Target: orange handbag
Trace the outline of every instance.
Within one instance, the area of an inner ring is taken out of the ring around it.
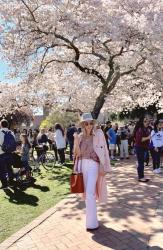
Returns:
[[[83,174],[78,172],[79,173],[72,173],[70,177],[70,185],[71,193],[84,193],[84,187]]]

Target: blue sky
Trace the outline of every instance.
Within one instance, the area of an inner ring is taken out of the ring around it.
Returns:
[[[8,68],[7,62],[6,62],[0,58],[0,82],[8,83],[12,84],[13,82],[13,84],[17,82],[18,82],[19,79],[18,78],[10,80],[11,79],[7,79],[6,75],[9,71],[9,66]],[[32,111],[34,111],[35,115],[43,115],[43,111],[42,108],[36,108]]]
[[[7,63],[4,59],[1,58],[1,55],[0,57],[0,82],[9,83],[13,83],[13,84],[18,82],[19,80],[20,82],[20,78],[11,79],[7,79],[7,75],[10,71],[10,69]]]

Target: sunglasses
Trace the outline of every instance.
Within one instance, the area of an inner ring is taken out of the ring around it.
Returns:
[[[84,125],[86,126],[93,125],[93,122],[85,122]]]

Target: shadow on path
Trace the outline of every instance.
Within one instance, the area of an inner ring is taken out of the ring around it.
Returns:
[[[117,250],[146,250],[144,249],[151,250],[163,250],[163,248],[162,248],[155,246],[149,248],[146,244],[134,236],[132,233],[125,230],[124,230],[120,232],[114,230],[110,228],[108,228],[104,225],[100,225],[100,228],[92,233],[92,240],[102,245],[103,246]]]

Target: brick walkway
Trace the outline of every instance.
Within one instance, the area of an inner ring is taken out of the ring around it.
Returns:
[[[63,250],[67,249],[76,250],[100,249],[129,250],[159,250],[163,249],[163,223],[161,223],[163,213],[159,206],[163,203],[163,197],[159,200],[162,195],[161,190],[163,187],[163,181],[162,174],[158,176],[154,176],[151,170],[151,167],[146,168],[146,172],[151,179],[151,180],[148,184],[142,183],[138,183],[136,179],[136,169],[133,163],[133,161],[127,161],[123,163],[119,163],[113,168],[113,172],[107,177],[109,191],[107,204],[98,206],[98,215],[101,222],[99,230],[94,233],[86,232],[85,227],[84,204],[81,200],[74,195],[68,196],[65,200],[61,201],[58,205],[50,209],[31,223],[5,241],[0,245],[0,249],[8,249],[13,250],[28,249],[32,250],[37,249],[49,250],[58,249]]]

